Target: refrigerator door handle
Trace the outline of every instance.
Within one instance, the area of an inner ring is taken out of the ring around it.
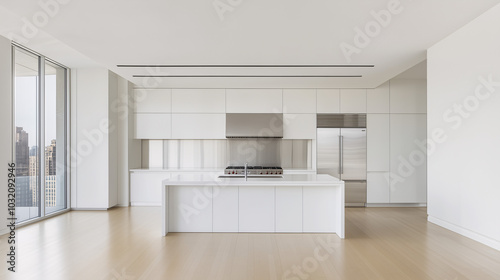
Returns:
[[[340,138],[339,145],[340,146],[339,149],[340,153],[339,160],[339,174],[343,174],[343,136],[341,135],[338,137]]]

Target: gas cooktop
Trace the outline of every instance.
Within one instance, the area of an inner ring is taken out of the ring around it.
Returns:
[[[247,169],[247,175],[251,176],[252,175],[257,175],[261,176],[270,175],[279,175],[283,174],[283,170],[281,167],[277,166],[248,166]],[[245,166],[229,166],[225,168],[224,174],[229,175],[244,175]]]

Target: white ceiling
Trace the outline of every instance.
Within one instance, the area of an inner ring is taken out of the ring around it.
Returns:
[[[361,51],[352,55],[350,60],[341,52],[340,44],[346,43],[354,46],[355,28],[363,28],[375,21],[372,13],[388,9],[388,5],[395,4],[398,0],[313,0],[309,1],[279,0],[272,1],[258,0],[145,0],[141,1],[123,0],[58,0],[58,9],[33,38],[22,38],[23,17],[33,22],[33,17],[44,11],[38,1],[16,1],[0,0],[0,34],[5,36],[17,34],[20,42],[71,67],[102,65],[141,86],[162,87],[335,87],[375,87],[426,59],[426,49],[500,2],[500,0],[459,1],[455,0],[400,0],[399,14],[393,14],[389,23],[379,31]],[[195,64],[236,64],[287,65],[374,64],[373,68],[158,68],[117,68],[118,64]],[[250,75],[362,75],[362,78],[162,78],[148,79],[131,77],[138,74],[173,75],[239,74]],[[223,14],[222,21],[214,7],[214,3],[236,4]]]

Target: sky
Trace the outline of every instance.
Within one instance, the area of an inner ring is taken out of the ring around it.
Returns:
[[[29,147],[36,146],[37,106],[37,84],[36,86],[37,77],[31,76],[26,76],[22,77],[16,77],[15,84],[16,99],[15,112],[15,125],[18,127],[22,127],[29,135]],[[45,146],[49,145],[52,139],[56,139],[56,75],[47,75],[45,81],[45,97]]]

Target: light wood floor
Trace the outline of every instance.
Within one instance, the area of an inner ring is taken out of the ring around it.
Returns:
[[[165,237],[160,235],[160,209],[152,207],[144,208],[115,208],[109,211],[87,212],[74,211],[18,230],[18,271],[15,275],[6,271],[6,263],[2,261],[0,267],[0,279],[65,279],[129,280],[148,279],[295,279],[398,279],[440,279],[447,280],[470,279],[500,279],[500,252],[427,222],[425,208],[349,208],[346,212],[346,240],[340,240],[336,235],[326,234],[248,234],[172,233]],[[7,242],[5,235],[0,238],[2,256],[6,256]]]

